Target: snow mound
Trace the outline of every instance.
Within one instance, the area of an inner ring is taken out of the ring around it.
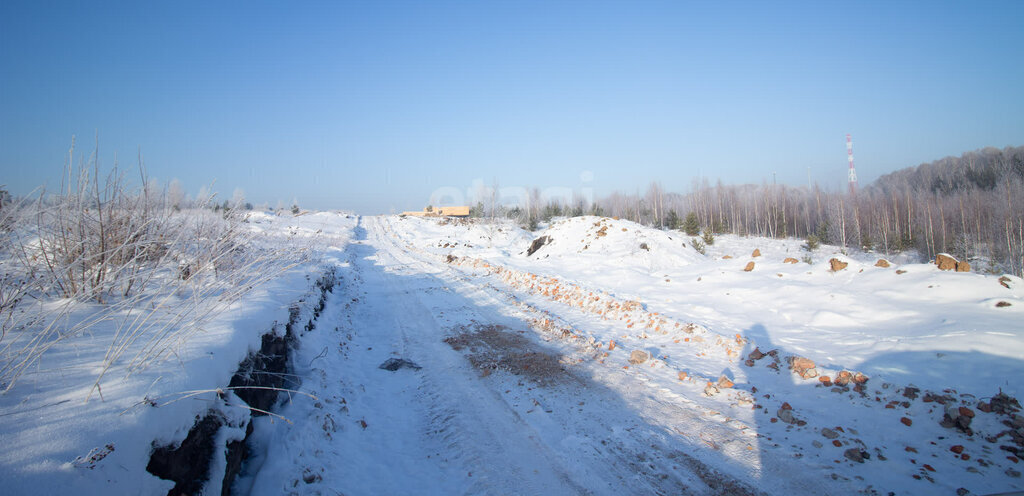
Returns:
[[[389,225],[397,237],[409,241],[413,246],[434,254],[464,256],[507,256],[528,245],[531,239],[530,233],[520,228],[509,219],[464,219],[442,218],[423,218],[409,216],[399,217]]]
[[[598,258],[607,264],[629,265],[638,263],[649,268],[660,268],[684,266],[705,261],[706,257],[687,245],[685,235],[643,226],[634,222],[603,217],[585,216],[560,220],[553,223],[538,235],[548,237],[548,243],[530,255],[525,255],[528,244],[524,244],[520,254],[534,260],[548,258],[583,260],[590,258]]]

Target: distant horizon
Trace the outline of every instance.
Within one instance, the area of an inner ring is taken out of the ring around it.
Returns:
[[[57,188],[73,135],[77,141],[74,163],[91,156],[98,135],[100,167],[134,168],[140,152],[149,176],[165,185],[176,178],[191,196],[210,185],[228,199],[240,189],[251,202],[381,213],[421,209],[437,191],[462,192],[484,186],[588,189],[596,196],[643,191],[655,180],[667,191],[686,192],[696,178],[727,184],[817,184],[835,189],[844,187],[847,169],[845,136],[851,134],[859,182],[866,185],[885,173],[980,149],[1024,145],[1024,64],[1014,64],[1024,43],[1024,3],[1009,0],[972,4],[743,2],[726,5],[676,2],[405,2],[278,4],[271,2],[153,5],[116,1],[98,5],[3,2],[0,12],[0,185],[21,196],[40,186]]]
[[[422,210],[428,206],[476,206],[481,187],[488,189],[493,187],[494,183],[484,183],[481,178],[474,178],[467,183],[466,187],[446,186],[436,188],[433,192],[451,193],[439,201],[428,195],[422,205],[398,210],[392,208],[388,211],[364,211],[344,205],[320,206],[277,198],[269,200],[245,197],[245,203],[269,210],[287,209],[297,203],[302,210],[343,212],[361,215],[385,215]],[[569,193],[574,201],[582,198],[587,205],[617,194],[625,196],[643,195],[652,183],[664,184],[656,179],[648,180],[643,187],[629,191],[612,189],[602,193],[596,190],[591,183],[595,182],[591,171],[583,171],[579,188],[556,185],[505,185],[498,183],[499,190],[506,192],[505,198],[528,194],[532,190],[539,190],[545,200],[552,198],[564,206],[569,203],[561,200]],[[888,174],[991,148],[1001,150],[1019,147],[1024,145],[1008,145],[1003,147],[985,146],[882,172],[869,181],[863,180],[858,172],[858,188],[868,186]],[[227,191],[218,190],[216,181],[211,181],[194,191],[184,191],[188,200],[193,201],[206,194],[214,194],[216,204],[232,200],[234,195],[245,191],[238,188]],[[831,178],[831,184],[822,183],[811,177],[811,183],[775,183],[794,188],[817,186],[825,192],[842,192],[847,188],[846,169],[842,169],[840,178]],[[120,163],[119,168],[129,189],[140,189],[141,185],[137,164],[125,165]],[[713,187],[720,182],[720,178],[708,177],[692,177],[687,188],[675,190],[666,189],[663,193],[685,195],[693,192],[693,184],[706,182]],[[770,176],[757,181],[721,182],[723,186],[735,187],[746,186],[758,186],[773,182]],[[40,185],[27,192],[8,190],[12,195],[23,198],[38,195],[45,185]],[[148,180],[164,191],[172,181],[181,181],[174,178],[167,180],[147,175]],[[92,154],[84,152],[78,156],[74,170],[78,170]],[[99,171],[102,181],[114,168],[105,166],[101,158]],[[58,188],[45,188],[46,194],[56,194]],[[498,202],[510,208],[517,202]],[[465,201],[452,201],[462,197]],[[6,188],[6,184],[0,184],[0,188]]]

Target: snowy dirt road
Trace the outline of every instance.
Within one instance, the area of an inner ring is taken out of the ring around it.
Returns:
[[[798,459],[784,456],[764,457],[753,422],[722,415],[639,375],[593,359],[593,347],[552,336],[536,325],[540,311],[509,289],[500,289],[407,245],[390,232],[385,218],[363,218],[346,250],[334,253],[341,280],[314,329],[303,333],[294,361],[304,389],[315,394],[319,400],[296,399],[279,412],[292,423],[261,417],[253,463],[235,488],[237,493],[274,494],[753,494],[783,490],[818,494],[850,492],[850,487],[827,485],[820,474],[802,475]],[[409,359],[420,367],[388,371],[378,367],[389,358]]]

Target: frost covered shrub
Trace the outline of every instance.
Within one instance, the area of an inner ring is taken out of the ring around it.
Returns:
[[[243,221],[237,204],[219,214],[211,211],[212,199],[197,202],[193,208],[182,208],[143,180],[144,187],[129,191],[116,169],[102,180],[95,162],[91,168],[67,169],[61,191],[52,195],[39,194],[35,200],[0,208],[0,217],[9,228],[0,235],[0,390],[9,389],[48,349],[91,328],[96,322],[121,321],[100,367],[100,377],[117,362],[122,362],[129,374],[168,357],[200,330],[201,324],[235,302],[255,286],[277,276],[303,260],[310,249],[287,242],[265,245]]]
[[[128,296],[145,284],[149,268],[162,263],[169,253],[169,245],[176,233],[168,224],[171,210],[158,206],[147,190],[129,194],[123,187],[121,175],[115,170],[101,183],[97,168],[91,172],[83,167],[75,174],[67,173],[68,179],[58,194],[49,197],[41,196],[23,214],[22,223],[31,223],[30,230],[23,233],[27,238],[20,241],[22,260],[30,271],[38,271],[43,274],[42,289],[64,298],[83,297],[101,302],[115,295]]]

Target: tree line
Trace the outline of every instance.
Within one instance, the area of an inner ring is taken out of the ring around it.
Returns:
[[[886,254],[916,250],[923,259],[933,259],[937,253],[947,253],[971,262],[980,270],[1024,275],[1024,147],[988,148],[896,171],[880,178],[855,193],[825,190],[817,185],[797,186],[771,184],[724,185],[695,180],[690,192],[685,194],[666,192],[658,182],[652,183],[644,194],[614,193],[585,205],[581,199],[569,204],[555,200],[542,203],[538,197],[527,205],[508,208],[482,201],[472,210],[475,216],[500,216],[518,219],[523,226],[534,230],[538,222],[561,216],[600,215],[623,218],[654,227],[692,231],[694,222],[702,232],[763,236],[777,238],[793,237]]]

